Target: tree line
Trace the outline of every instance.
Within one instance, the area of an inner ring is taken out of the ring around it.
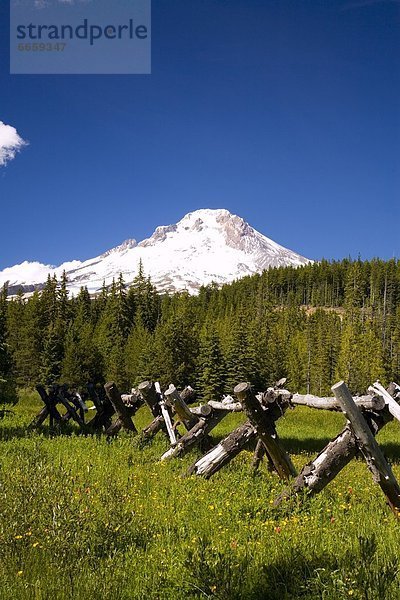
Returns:
[[[10,299],[5,288],[0,294],[0,401],[14,401],[18,387],[31,387],[37,384],[65,383],[82,386],[89,382],[102,383],[113,379],[123,392],[145,379],[159,380],[164,386],[172,382],[177,386],[192,385],[205,400],[227,393],[240,381],[249,381],[258,389],[264,389],[283,376],[288,378],[287,386],[293,391],[326,395],[335,381],[345,379],[353,393],[363,393],[374,380],[400,380],[400,261],[366,261],[347,259],[333,262],[323,261],[298,268],[275,268],[237,281],[219,288],[215,285],[203,286],[196,297],[185,292],[161,296],[144,273],[141,263],[133,283],[128,288],[121,277],[92,298],[84,287],[76,297],[69,297],[66,274],[59,280],[49,277],[43,289],[27,298],[21,293]]]

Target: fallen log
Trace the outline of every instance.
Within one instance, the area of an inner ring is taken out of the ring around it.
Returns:
[[[391,394],[392,393],[396,398],[399,394],[400,388],[395,382],[391,383],[391,393],[382,386],[378,380],[368,389],[371,393],[375,393],[379,395],[388,407],[389,412],[391,413],[393,417],[400,421],[400,407],[399,405]]]
[[[193,414],[198,416],[201,417],[208,417],[214,411],[209,403],[208,404],[202,405],[197,406],[190,409]]]
[[[138,391],[142,396],[146,404],[150,410],[154,418],[156,418],[161,415],[161,409],[159,405],[159,398],[154,383],[149,381],[145,381],[140,383],[138,387]]]
[[[48,393],[45,388],[41,385],[37,385],[36,389],[40,396],[45,406],[35,418],[31,423],[30,427],[36,427],[42,424],[49,414],[50,418],[50,427],[53,427],[55,421],[60,423],[62,418],[59,412],[56,407],[57,399],[56,388],[51,388]]]
[[[48,416],[49,415],[49,411],[46,405],[45,405],[34,418],[30,424],[29,423],[28,429],[34,429],[40,427],[44,422]]]
[[[256,447],[254,452],[252,464],[253,471],[257,471],[259,467],[266,452],[265,447],[261,439],[258,439]]]
[[[151,423],[142,430],[142,434],[146,439],[150,439],[156,435],[157,433],[165,428],[165,424],[162,415],[156,417]]]
[[[92,383],[88,383],[86,386],[88,396],[93,403],[99,413],[106,404],[112,406],[109,402],[105,393],[104,389],[100,386],[96,386]]]
[[[55,422],[62,424],[68,422],[71,418],[77,422],[81,428],[85,429],[84,417],[78,411],[83,412],[83,401],[77,392],[73,394],[69,393],[66,385],[61,386],[57,385],[50,386],[48,393],[43,385],[37,385],[36,389],[45,405],[29,425],[29,428],[36,428],[43,424],[48,416],[50,417],[50,426],[52,427]],[[57,408],[57,404],[63,405],[66,411],[62,416]]]
[[[236,429],[216,446],[192,464],[187,471],[186,475],[196,474],[208,478],[210,477],[228,463],[257,438],[257,433],[255,427],[249,422],[247,422]],[[281,390],[276,388],[269,388],[266,392],[257,395],[256,400],[259,404],[261,409],[261,402],[272,424],[281,417],[290,405],[291,394],[285,390]],[[231,397],[226,403],[226,398],[222,403],[233,412],[237,412],[244,409],[239,401],[235,403]],[[226,409],[213,401],[208,403],[208,407],[214,406],[218,407],[219,412],[228,412]],[[271,459],[266,451],[268,462],[268,468],[271,469]],[[287,380],[282,380],[278,383],[283,383]],[[273,434],[276,434],[273,424]],[[259,445],[257,450],[261,453]]]
[[[159,405],[166,429],[171,445],[175,445],[177,441],[175,430],[172,421],[172,414],[171,407],[166,404],[159,382],[155,382],[155,387],[159,401]]]
[[[42,425],[50,413],[50,408],[48,395],[44,387],[40,385],[36,385],[36,389],[40,396],[44,404],[44,406],[34,418],[29,425],[29,429],[37,428]],[[50,426],[52,426],[54,418],[53,414],[53,421],[50,417]],[[57,420],[61,420],[61,415],[58,414]]]
[[[144,400],[144,401],[150,410],[153,416],[155,421],[158,421],[153,426],[146,429],[146,433],[143,431],[144,436],[148,439],[154,435],[159,431],[162,431],[170,441],[170,436],[163,416],[160,404],[160,398],[157,392],[155,384],[149,381],[145,381],[139,384],[138,389]]]
[[[137,393],[133,393],[129,394],[122,394],[121,399],[126,408],[126,411],[130,418],[134,416],[142,404],[142,397]],[[117,435],[123,427],[123,422],[121,417],[117,417],[117,419],[106,428],[106,434],[111,436],[112,435]]]
[[[212,400],[208,402],[208,405],[215,410],[218,410],[230,412],[242,412],[243,408],[240,402],[220,402]]]
[[[84,417],[81,416],[75,406],[69,393],[66,385],[62,385],[57,388],[57,395],[58,401],[66,408],[66,412],[62,418],[62,422],[66,422],[72,418],[83,430],[85,428]]]

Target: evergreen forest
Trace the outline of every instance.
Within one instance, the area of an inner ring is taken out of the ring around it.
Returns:
[[[49,278],[43,289],[24,299],[23,293],[8,299],[6,287],[0,294],[0,398],[2,403],[15,402],[18,388],[29,388],[41,383],[47,386],[57,382],[82,387],[89,382],[100,384],[113,379],[123,393],[145,379],[159,380],[163,386],[173,383],[179,388],[189,384],[196,389],[201,399],[208,400],[231,392],[239,381],[250,381],[258,391],[264,389],[282,377],[287,377],[287,388],[294,392],[330,395],[331,384],[344,378],[353,393],[365,393],[367,387],[377,379],[386,384],[391,380],[400,381],[400,262],[394,259],[365,261],[346,259],[338,262],[323,261],[298,268],[275,268],[219,288],[213,285],[202,287],[196,297],[184,292],[171,295],[159,295],[141,266],[132,284],[128,287],[121,276],[92,299],[84,287],[76,297],[70,297],[67,278]]]

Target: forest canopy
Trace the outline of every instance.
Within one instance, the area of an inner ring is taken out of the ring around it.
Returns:
[[[17,387],[31,387],[37,384],[67,383],[80,386],[114,380],[122,392],[146,379],[159,380],[163,386],[173,382],[176,386],[193,385],[204,401],[231,392],[236,383],[249,380],[257,389],[264,389],[282,377],[288,377],[287,386],[293,391],[328,395],[334,381],[345,379],[353,393],[363,393],[373,381],[400,380],[400,264],[396,259],[366,261],[346,259],[338,262],[323,261],[298,268],[275,268],[219,288],[213,285],[201,288],[197,297],[182,292],[171,296],[159,295],[141,266],[133,282],[128,288],[121,277],[92,298],[84,287],[76,297],[70,298],[65,274],[60,281],[49,277],[43,290],[25,298],[22,293],[7,300],[7,288],[0,294],[0,399],[2,403],[15,401]]]

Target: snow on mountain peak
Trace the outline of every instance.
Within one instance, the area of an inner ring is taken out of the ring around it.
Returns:
[[[0,271],[0,285],[7,282],[12,293],[19,288],[33,290],[35,285],[45,283],[48,273],[59,276],[65,268],[71,291],[76,294],[82,286],[87,286],[91,293],[95,293],[102,287],[103,281],[108,285],[122,273],[127,285],[135,278],[141,260],[145,272],[160,291],[172,292],[187,289],[193,294],[202,286],[214,282],[220,285],[263,270],[270,267],[308,264],[309,260],[285,248],[258,232],[239,216],[232,214],[227,209],[200,209],[187,214],[176,224],[157,227],[152,235],[138,244],[131,239],[95,258],[83,262],[77,261],[66,263],[57,268],[39,263],[25,263]]]
[[[110,255],[110,254],[117,253],[121,254],[137,246],[137,243],[135,239],[128,239],[118,246],[107,251],[100,256],[104,258]]]

